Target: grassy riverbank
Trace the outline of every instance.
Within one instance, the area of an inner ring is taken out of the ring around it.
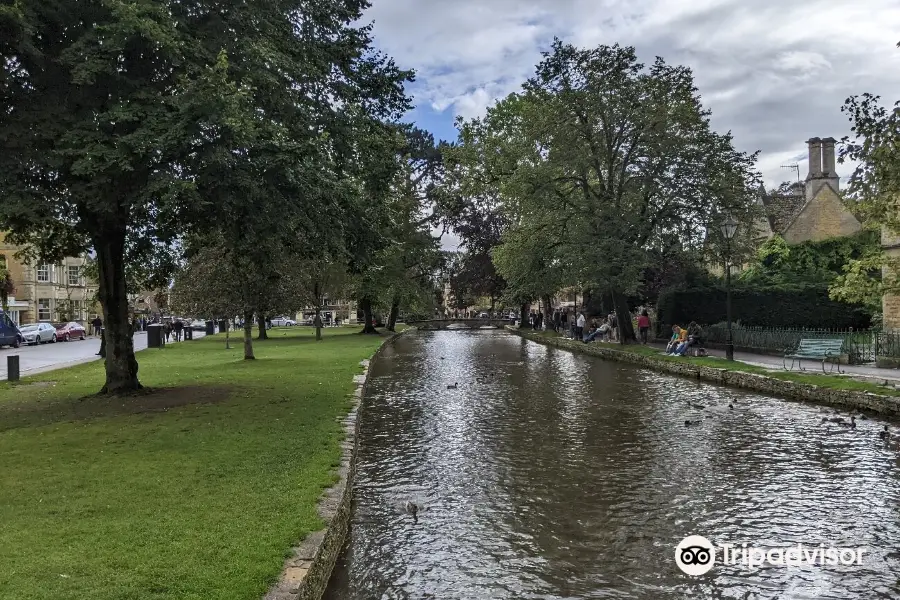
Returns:
[[[607,350],[626,352],[668,362],[693,364],[731,371],[762,375],[783,381],[818,386],[832,390],[868,392],[888,396],[900,397],[900,391],[892,387],[857,380],[847,376],[832,374],[819,374],[769,369],[736,361],[730,361],[717,357],[681,357],[667,356],[659,349],[651,346],[610,344],[601,342],[592,342]],[[549,338],[560,338],[559,334],[551,331],[536,332],[530,330],[526,333]]]
[[[259,599],[277,578],[287,552],[296,541],[321,527],[315,507],[322,490],[334,482],[342,429],[338,420],[349,410],[354,374],[361,372],[359,361],[372,355],[384,337],[356,335],[357,329],[327,329],[323,342],[315,343],[311,329],[273,330],[269,341],[254,343],[257,361],[243,361],[239,342],[225,351],[223,335],[138,353],[141,380],[153,393],[114,401],[90,396],[102,385],[102,364],[98,362],[53,372],[0,387],[0,599],[135,600],[177,600]]]

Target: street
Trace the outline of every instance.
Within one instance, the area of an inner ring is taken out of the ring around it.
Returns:
[[[96,337],[89,337],[83,341],[77,340],[28,346],[22,346],[17,349],[5,347],[0,350],[0,381],[5,381],[8,377],[6,356],[18,354],[20,358],[20,373],[23,377],[92,361],[100,358],[97,354],[100,347],[100,339]],[[135,351],[147,349],[147,332],[137,332],[134,337]],[[204,332],[194,331],[194,340],[205,336]]]

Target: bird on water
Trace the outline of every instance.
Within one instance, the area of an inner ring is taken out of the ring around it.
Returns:
[[[407,501],[405,507],[407,512],[413,517],[415,522],[417,522],[417,518],[418,508],[417,504],[411,501]]]

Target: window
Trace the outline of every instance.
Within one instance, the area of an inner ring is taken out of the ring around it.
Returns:
[[[80,267],[77,265],[69,265],[67,268],[68,285],[73,286],[80,285]]]
[[[83,320],[83,304],[81,300],[72,300],[72,321],[79,321]]]
[[[51,302],[49,298],[39,298],[37,302],[38,308],[38,321],[46,321],[50,320],[51,316],[50,302]]]
[[[36,276],[38,282],[50,282],[50,265],[46,264],[42,264],[37,267],[37,278]]]

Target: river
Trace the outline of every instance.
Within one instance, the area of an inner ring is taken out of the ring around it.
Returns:
[[[671,376],[540,345],[503,331],[417,332],[397,339],[374,362],[361,422],[358,470],[349,543],[336,568],[326,597],[332,600],[410,599],[755,598],[868,600],[900,597],[900,454],[878,437],[885,422],[875,418],[859,420],[856,430],[821,421],[846,413]],[[688,535],[703,535],[711,541],[771,549],[798,545],[865,548],[861,564],[750,567],[717,563],[706,575],[691,578],[675,564],[675,547]],[[410,500],[419,507],[416,519],[404,510]]]

